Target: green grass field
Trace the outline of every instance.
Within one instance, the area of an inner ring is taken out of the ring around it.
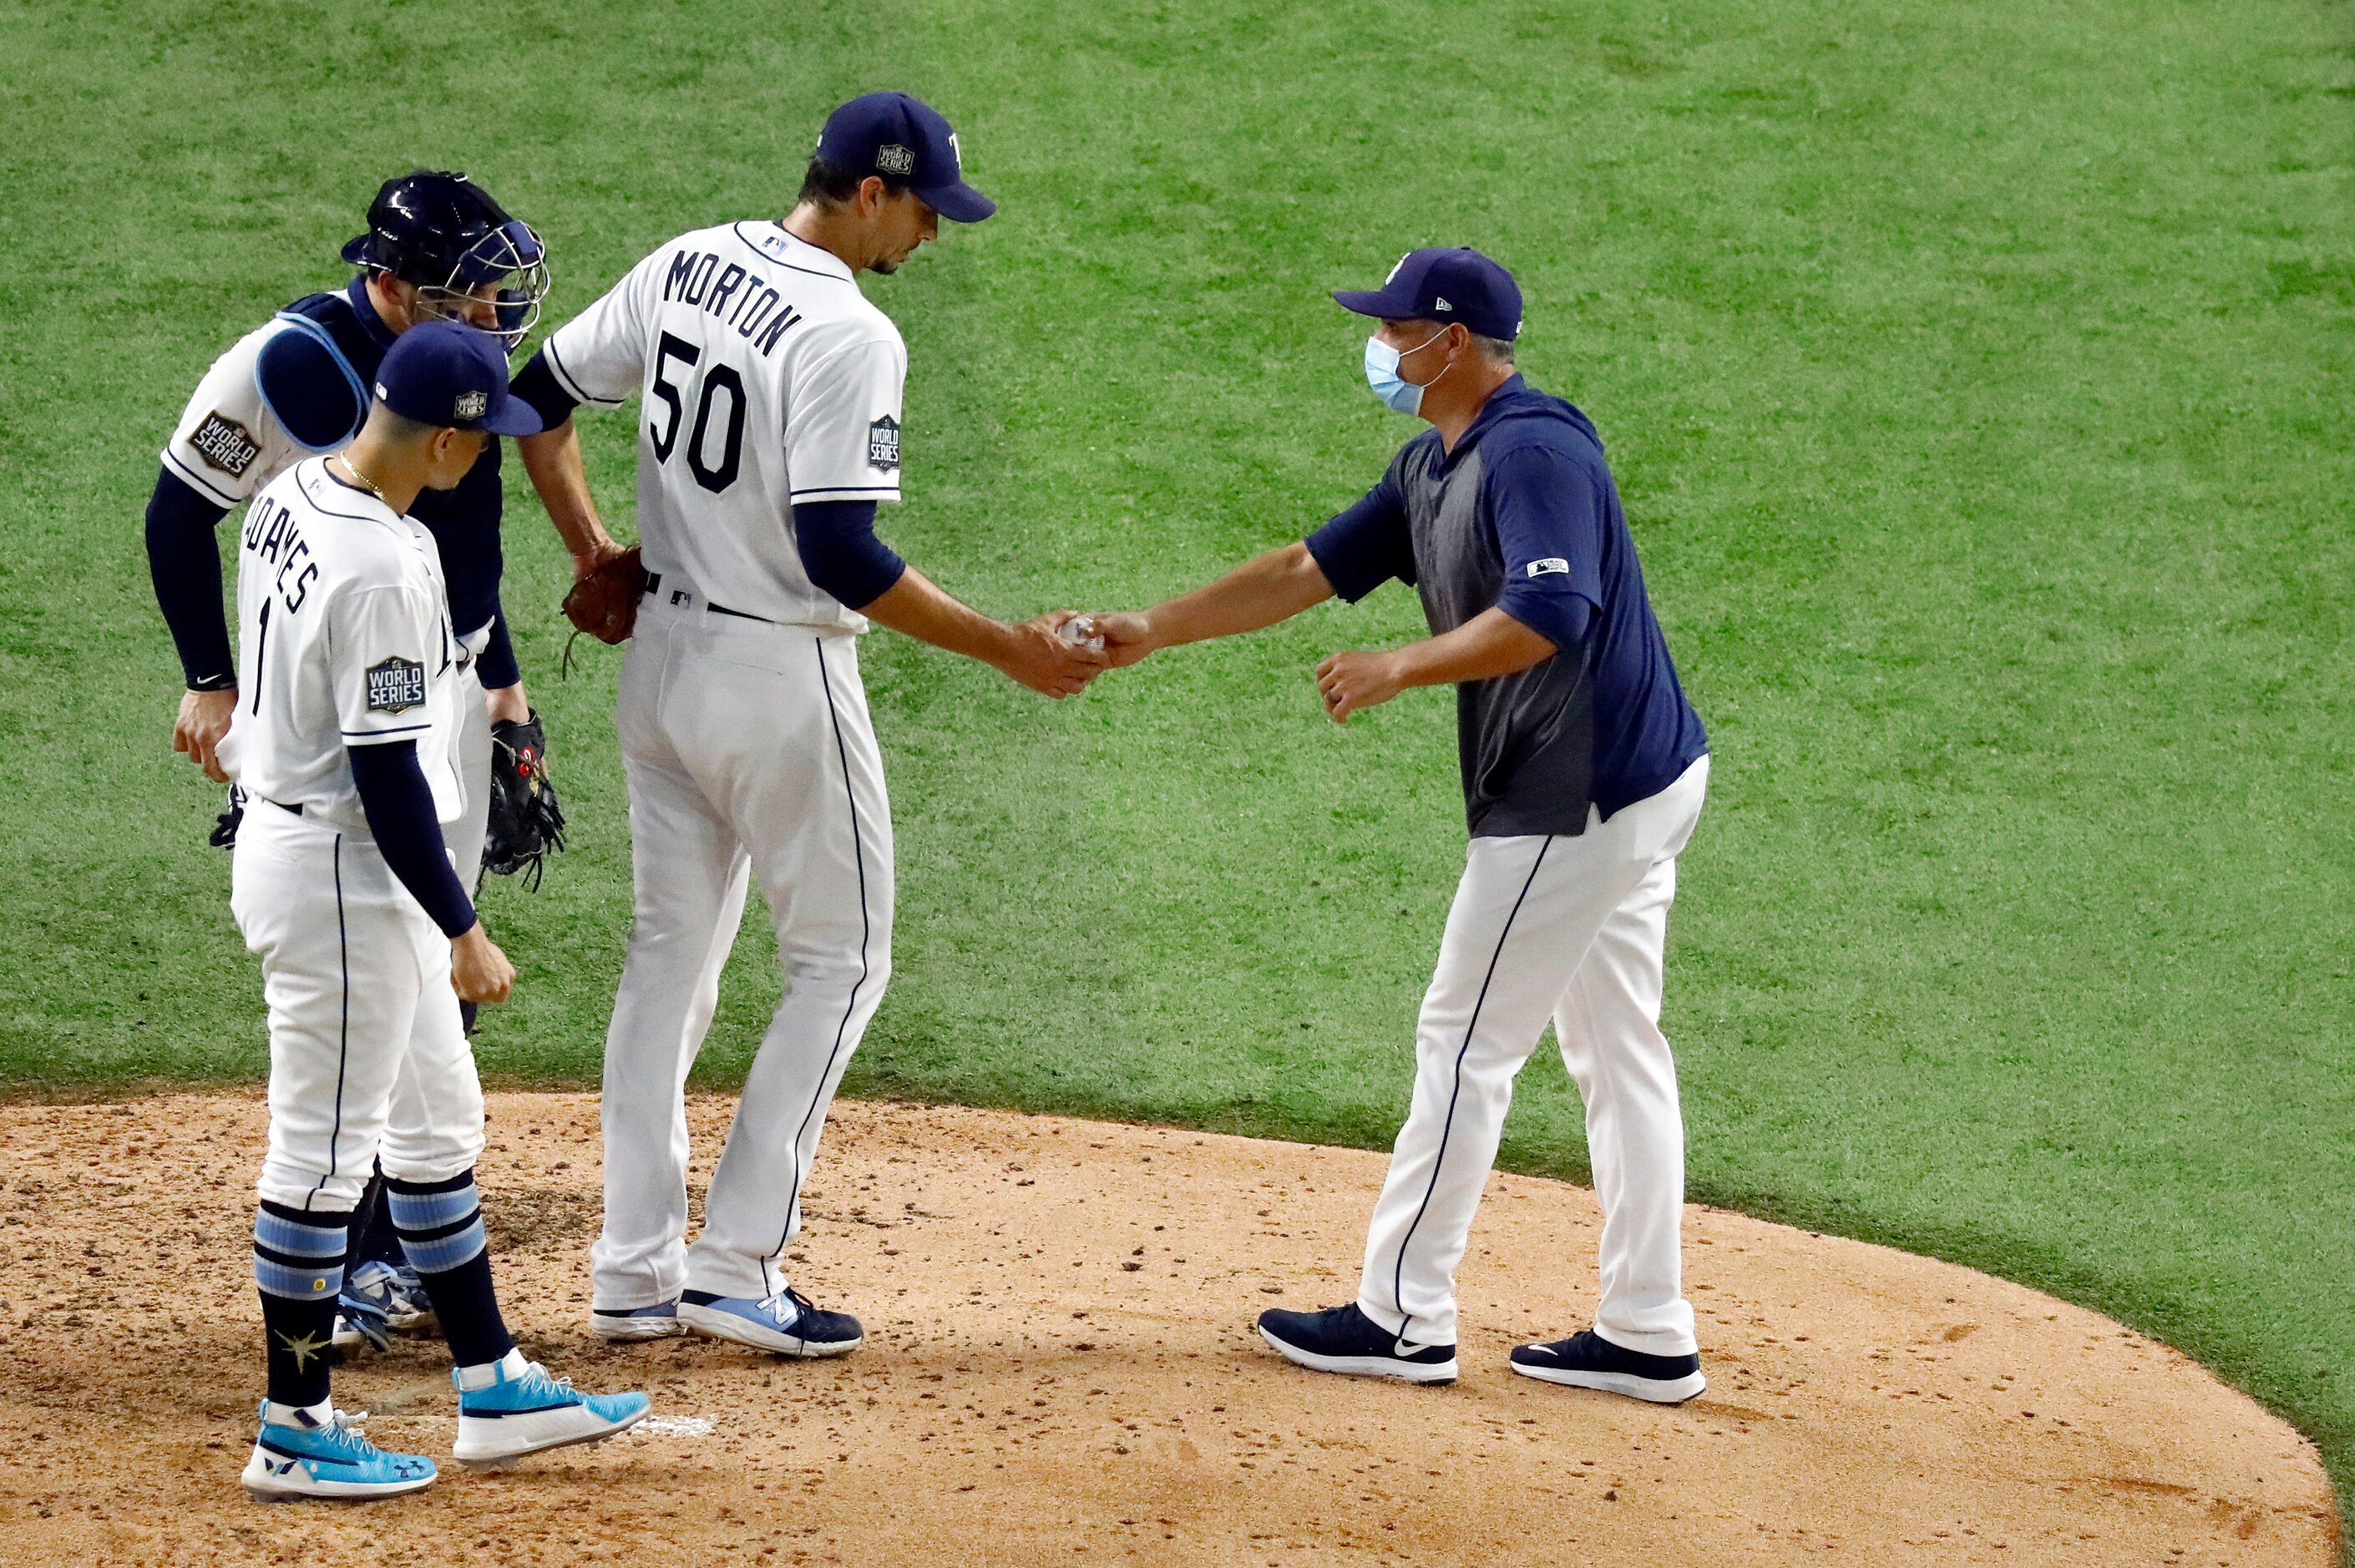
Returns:
[[[945,107],[1001,213],[870,287],[909,341],[908,499],[884,534],[951,589],[1001,615],[1155,598],[1307,529],[1364,486],[1415,426],[1378,408],[1359,378],[1359,325],[1325,300],[1423,242],[1476,243],[1516,269],[1529,302],[1523,366],[1602,426],[1672,648],[1715,743],[1714,797],[1687,862],[1669,969],[1699,1198],[1954,1258],[2078,1298],[2189,1350],[2300,1425],[2355,1489],[2355,542],[2354,20],[2324,4],[1493,1],[1480,5],[1065,3],[326,5],[0,5],[0,791],[6,797],[0,1083],[21,1094],[257,1079],[264,1065],[259,987],[229,923],[210,790],[165,747],[178,677],[148,586],[138,524],[162,437],[208,359],[282,302],[341,276],[333,256],[379,178],[420,163],[468,168],[550,238],[560,320],[672,233],[783,208],[826,107],[859,90],[904,85]],[[1384,1146],[1405,1107],[1410,1026],[1462,852],[1448,695],[1421,692],[1338,730],[1320,717],[1307,670],[1322,652],[1414,635],[1413,597],[1400,588],[1246,641],[1178,652],[1054,706],[982,670],[878,632],[865,656],[895,795],[902,871],[899,972],[850,1088]],[[523,978],[479,1042],[486,1072],[511,1082],[592,1084],[629,906],[608,650],[559,680],[562,555],[512,468],[509,608],[578,833],[538,895],[497,885],[485,904]],[[1527,1075],[1506,1145],[1515,1169],[1582,1174],[1578,1103],[1545,1056]],[[741,947],[703,1081],[741,1075],[778,981],[759,932]],[[591,479],[626,529],[633,425],[589,422]]]

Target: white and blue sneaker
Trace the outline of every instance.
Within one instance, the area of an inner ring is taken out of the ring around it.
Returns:
[[[602,1339],[611,1341],[628,1342],[686,1335],[689,1330],[678,1319],[678,1302],[675,1299],[636,1308],[596,1308],[592,1310],[592,1330]]]
[[[863,1329],[855,1316],[819,1309],[796,1291],[790,1288],[762,1298],[720,1297],[703,1291],[685,1290],[677,1309],[677,1318],[692,1332],[726,1340],[790,1357],[814,1359],[843,1355],[863,1344]]]
[[[339,1296],[331,1342],[340,1351],[352,1353],[364,1346],[378,1351],[389,1350],[393,1333],[432,1333],[439,1323],[420,1277],[413,1269],[373,1259],[354,1267]]]
[[[452,1457],[473,1467],[498,1467],[526,1455],[566,1446],[600,1441],[627,1429],[650,1414],[650,1398],[642,1392],[597,1396],[574,1390],[569,1379],[552,1379],[541,1364],[527,1361],[519,1350],[511,1350],[502,1361],[483,1366],[453,1369],[452,1380],[459,1393],[459,1418]]]
[[[437,1313],[416,1269],[403,1264],[393,1266],[385,1307],[387,1324],[396,1333],[423,1336],[438,1335],[440,1328]]]
[[[240,1478],[245,1489],[257,1501],[276,1502],[312,1499],[361,1501],[419,1491],[435,1481],[438,1468],[429,1457],[383,1452],[368,1439],[357,1424],[366,1417],[330,1410],[325,1421],[309,1411],[273,1406],[263,1401],[259,1438]]]

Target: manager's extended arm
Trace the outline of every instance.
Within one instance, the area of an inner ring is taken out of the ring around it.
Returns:
[[[1295,542],[1252,559],[1207,586],[1141,611],[1102,614],[1092,618],[1114,668],[1132,664],[1160,649],[1259,630],[1291,617],[1334,596],[1334,587],[1305,542]]]

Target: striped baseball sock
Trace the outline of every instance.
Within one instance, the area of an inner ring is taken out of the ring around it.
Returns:
[[[405,1253],[432,1304],[454,1361],[462,1367],[498,1361],[516,1344],[499,1312],[472,1171],[433,1182],[414,1182],[387,1176],[386,1197]]]
[[[264,1200],[257,1214],[254,1235],[254,1275],[261,1297],[268,1359],[268,1398],[277,1405],[314,1406],[329,1398],[330,1372],[336,1358],[331,1345],[337,1298],[343,1283],[349,1212],[307,1212]]]

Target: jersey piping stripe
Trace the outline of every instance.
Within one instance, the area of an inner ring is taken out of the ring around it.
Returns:
[[[567,392],[581,403],[602,408],[620,408],[626,398],[599,398],[584,391],[562,365],[552,336],[542,343],[541,351],[552,372]]]
[[[338,511],[318,498],[318,487],[304,484],[302,488],[302,499],[311,504],[311,511],[336,518],[343,518],[350,523],[375,523],[376,527],[392,527],[391,508],[381,511]],[[351,490],[351,486],[328,472],[325,459],[320,459],[320,478],[340,490]]]
[[[837,485],[794,491],[789,493],[794,499],[809,496],[855,493],[898,492],[901,487],[897,484],[883,484],[879,485]]]
[[[855,284],[855,281],[844,274],[805,267],[783,260],[742,233],[742,226],[741,222],[730,226],[737,238],[764,260],[784,268],[837,281]],[[808,243],[788,234],[788,238],[804,244]],[[787,233],[780,228],[780,233]]]
[[[379,740],[400,735],[412,733],[432,728],[428,723],[384,729],[356,731],[346,729],[339,731],[342,736],[366,741]]]
[[[1527,878],[1501,929],[1455,1060],[1449,1105],[1426,1193],[1400,1244],[1393,1281],[1393,1300],[1401,1320],[1398,1334],[1402,1339],[1411,1319],[1402,1301],[1403,1256],[1433,1196],[1445,1156],[1462,1086],[1462,1069],[1504,947],[1515,921],[1554,838],[1550,835],[1542,842]]]
[[[163,455],[165,463],[181,478],[201,493],[207,498],[225,506],[233,507],[242,503],[244,497],[225,493],[191,469],[174,453],[167,450]]]
[[[847,760],[847,753],[829,670],[824,652],[824,638],[812,638],[837,743],[850,817],[861,914],[860,973],[850,991],[826,1066],[814,1091],[811,1103],[796,1131],[794,1145],[794,1178],[786,1208],[784,1226],[771,1254],[781,1253],[789,1240],[804,1176],[801,1146],[811,1121],[824,1103],[851,1018],[855,1015],[858,996],[870,973],[868,952],[871,924],[863,848],[863,829]],[[763,1283],[767,1284],[768,1258],[762,1259]]]
[[[315,1184],[304,1205],[319,1196],[328,1181],[337,1173],[341,1119],[348,1051],[350,1010],[350,982],[348,933],[341,874],[341,849],[344,836],[339,832],[334,839],[332,863],[338,918],[338,938],[341,970],[341,1016],[339,1027],[338,1067],[334,1116],[329,1139],[327,1169]]]

